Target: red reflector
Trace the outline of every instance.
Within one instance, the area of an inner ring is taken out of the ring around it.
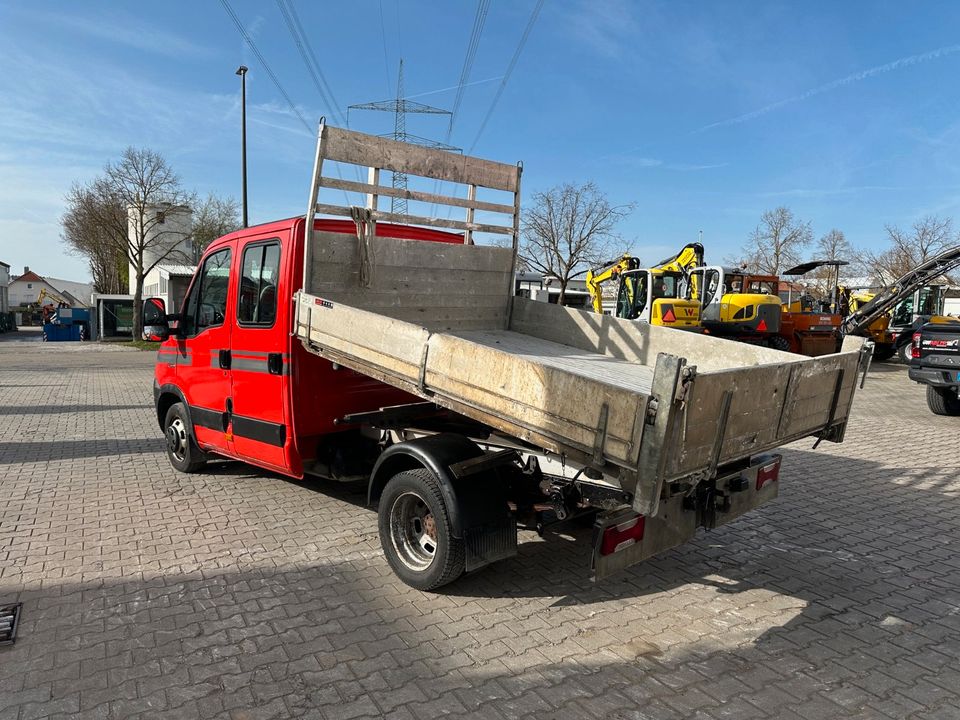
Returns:
[[[612,554],[635,544],[643,539],[645,524],[645,516],[637,515],[616,525],[605,528],[599,554],[603,556]]]
[[[760,468],[757,473],[756,488],[758,490],[762,489],[766,484],[777,480],[778,478],[780,464],[779,460],[768,464]]]
[[[767,329],[767,325],[764,319],[761,319],[757,327],[757,331],[762,332],[766,331]]]
[[[662,319],[665,322],[676,322],[676,317],[674,313],[672,305],[668,305]]]

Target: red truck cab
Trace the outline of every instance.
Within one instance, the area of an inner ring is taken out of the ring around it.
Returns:
[[[180,315],[163,317],[163,302],[154,298],[145,303],[145,326],[152,326],[148,334],[164,338],[157,354],[154,389],[158,422],[166,437],[168,455],[177,470],[197,470],[210,455],[233,458],[300,479],[316,465],[327,475],[349,475],[351,462],[373,453],[348,453],[363,441],[352,426],[340,423],[344,416],[417,400],[405,393],[307,352],[293,331],[294,293],[302,286],[304,217],[296,217],[240,230],[216,240],[207,248],[184,299]],[[435,230],[379,223],[376,235],[419,241],[463,243],[463,236]],[[350,220],[315,220],[314,229],[355,235],[355,224]],[[174,329],[163,327],[168,319],[177,323]]]

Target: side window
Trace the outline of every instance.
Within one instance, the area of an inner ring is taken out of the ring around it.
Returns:
[[[238,321],[241,325],[272,326],[276,317],[277,299],[277,289],[280,267],[280,242],[272,241],[267,243],[250,244],[243,250],[242,267],[238,297]]]
[[[183,334],[189,337],[197,334],[207,328],[220,325],[224,322],[229,284],[229,278],[231,254],[230,248],[226,248],[210,255],[204,262],[199,276],[195,281],[186,300],[183,321],[185,326]]]

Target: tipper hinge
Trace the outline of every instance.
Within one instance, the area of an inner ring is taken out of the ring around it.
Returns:
[[[681,410],[684,406],[691,386],[696,377],[697,373],[696,366],[684,366],[681,371],[680,381],[677,385],[674,401],[678,404]]]

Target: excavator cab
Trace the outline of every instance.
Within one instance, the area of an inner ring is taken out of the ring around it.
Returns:
[[[695,302],[685,299],[685,277],[682,272],[662,271],[647,269],[641,269],[621,273],[618,290],[616,316],[626,319],[673,327],[686,328],[697,326],[699,321],[699,305]]]
[[[652,268],[640,268],[638,259],[627,254],[587,272],[586,284],[591,296],[594,311],[602,314],[604,310],[601,287],[603,283],[614,279],[618,280],[615,317],[673,327],[688,328],[697,327],[699,322],[699,303],[686,297],[687,269],[703,260],[703,247],[698,243],[690,243],[675,255],[664,260]]]
[[[690,298],[699,303],[701,324],[712,334],[746,340],[766,341],[780,330],[781,303],[777,290],[777,278],[773,276],[752,276],[741,270],[716,266],[704,266],[690,270]]]

